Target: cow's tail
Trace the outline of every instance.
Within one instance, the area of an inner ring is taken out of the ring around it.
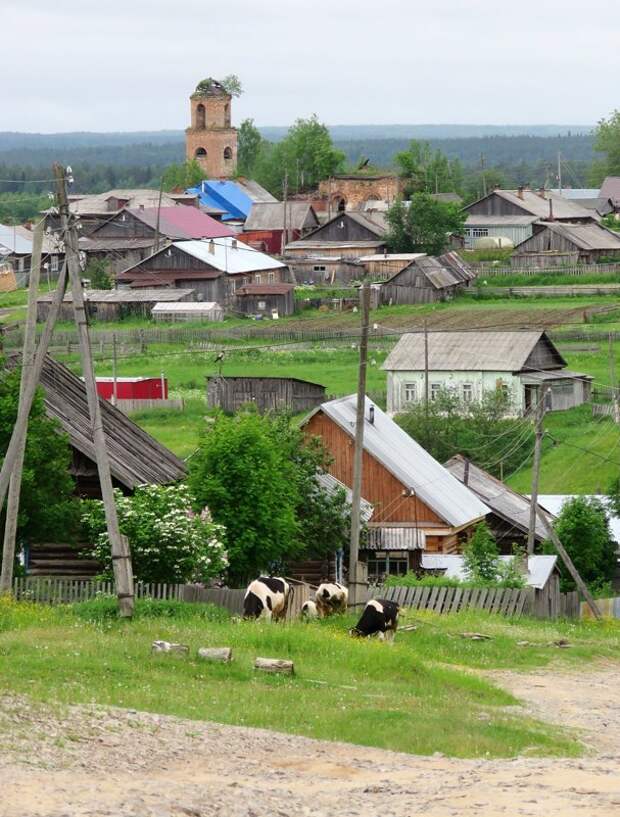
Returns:
[[[294,585],[289,582],[289,591],[286,598],[285,605],[284,618],[288,617],[288,612],[292,605],[294,594]]]

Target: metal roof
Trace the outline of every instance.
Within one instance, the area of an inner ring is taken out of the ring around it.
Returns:
[[[11,253],[22,255],[32,254],[32,238],[25,237],[18,226],[13,226],[0,224],[0,245]]]
[[[572,224],[564,222],[560,223],[554,222],[540,222],[541,226],[558,235],[583,250],[620,250],[620,236],[596,223],[584,224]]]
[[[541,339],[548,340],[544,332],[538,331],[437,331],[428,333],[428,368],[432,371],[482,371],[513,372],[522,370],[528,358]],[[421,371],[425,369],[425,347],[424,332],[403,335],[382,365],[385,371]]]
[[[339,212],[333,217],[322,224],[308,234],[308,238],[317,241],[321,241],[320,237],[315,239],[314,236],[318,236],[330,225],[340,219],[349,219],[355,222],[379,238],[383,237],[387,230],[387,225],[384,215],[379,212],[373,212],[372,216],[354,211]]]
[[[271,230],[275,231],[284,229],[285,214],[283,202],[255,202],[252,207],[244,226],[245,231]],[[310,203],[302,201],[293,201],[286,204],[286,219],[287,229],[300,230],[304,228],[307,217],[311,217],[313,225],[318,225],[318,220]]]
[[[605,198],[609,199],[617,205],[620,204],[620,176],[607,176],[604,180],[599,192],[599,196]]]
[[[114,198],[127,202],[127,207],[157,207],[160,199],[160,191],[156,189],[146,189],[115,189],[100,194],[79,196],[71,199],[70,204],[70,211],[77,215],[109,215],[116,212],[121,208],[112,208],[109,200]],[[179,204],[180,201],[190,201],[195,198],[195,194],[191,195],[184,194],[182,195],[163,192],[161,196],[161,206],[189,206]]]
[[[464,486],[372,401],[365,397],[364,449],[379,462],[406,488],[411,490],[443,519],[452,526],[459,527],[486,516],[490,510],[471,491]],[[355,435],[357,396],[352,395],[324,403],[308,416],[305,422],[316,412],[321,411],[351,437]],[[374,407],[374,423],[369,420],[369,408]]]
[[[350,506],[352,503],[352,491],[335,477],[328,473],[319,472],[316,476],[316,480],[325,491],[331,495],[336,494],[340,489],[345,492],[347,502]],[[365,499],[361,498],[360,503],[360,514],[363,522],[368,522],[372,517],[374,510],[373,505]]]
[[[188,189],[188,193],[197,195],[201,205],[220,209],[224,211],[223,221],[239,219],[245,221],[249,215],[254,202],[276,202],[277,200],[256,182],[249,180],[240,180],[234,181],[222,179],[208,180],[203,180],[197,187]]]
[[[159,232],[163,236],[177,240],[187,239],[218,238],[236,235],[231,229],[203,212],[198,208],[187,206],[160,207],[158,220],[158,207],[148,208],[133,208],[127,209],[133,216],[153,229],[157,229],[159,220]]]
[[[223,312],[222,307],[216,302],[186,302],[178,301],[170,302],[163,298],[155,304],[152,310],[153,313],[167,312],[174,313],[194,313],[198,314],[208,312]]]
[[[505,484],[471,462],[466,465],[467,461],[462,455],[455,455],[444,465],[460,482],[464,483],[466,470],[468,475],[467,480],[467,487],[471,490],[497,515],[514,527],[523,532],[528,532],[531,503],[529,498],[514,491]],[[541,541],[547,538],[545,529],[541,521],[537,517],[536,524],[536,538]]]
[[[426,570],[442,570],[445,577],[466,580],[467,576],[465,569],[463,556],[454,554],[423,553],[421,559],[421,567]],[[533,555],[528,557],[528,573],[526,579],[527,586],[537,589],[543,589],[555,569],[558,557],[554,555]],[[500,561],[509,562],[513,557],[511,556],[500,556]]]
[[[177,301],[192,294],[194,289],[163,288],[142,289],[138,290],[122,288],[120,289],[102,290],[84,289],[84,296],[85,300],[92,303],[119,303],[144,302]],[[55,291],[39,295],[37,302],[51,302],[55,296]],[[72,293],[68,291],[64,295],[63,302],[72,303]]]
[[[360,262],[391,261],[413,261],[426,255],[425,253],[379,253],[370,255],[363,256],[358,259]]]
[[[196,240],[173,242],[175,248],[203,262],[216,269],[229,274],[286,268],[286,265],[270,256],[255,249],[230,236],[212,240]],[[185,278],[184,272],[180,269],[176,274],[178,278]]]
[[[556,195],[547,190],[540,193],[526,189],[522,191],[496,189],[490,195],[495,194],[514,205],[527,211],[539,218],[548,218],[550,214],[550,200],[552,204],[553,216],[558,219],[583,218],[592,218],[591,212],[562,196]]]
[[[322,250],[338,248],[347,249],[347,248],[364,250],[365,249],[371,250],[385,245],[385,240],[331,241],[324,241],[308,239],[302,239],[288,243],[285,247],[285,251],[300,249],[311,250]]]
[[[599,188],[558,188],[548,191],[555,195],[559,195],[571,200],[592,199],[597,199],[599,196]]]
[[[537,221],[538,216],[528,215],[490,215],[473,213],[467,216],[466,226],[496,226],[500,227],[521,226],[527,226],[532,224]]]

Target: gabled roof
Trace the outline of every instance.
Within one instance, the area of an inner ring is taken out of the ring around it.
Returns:
[[[160,199],[160,191],[156,189],[116,189],[99,194],[75,196],[70,199],[70,211],[77,215],[91,215],[102,216],[118,212],[118,208],[112,208],[110,200],[115,199],[128,202],[125,206],[137,208],[141,205],[145,207],[157,207]],[[164,192],[161,196],[161,206],[192,206],[178,203],[183,201],[190,202],[196,198],[196,194],[180,194]]]
[[[490,510],[473,493],[452,476],[449,472],[372,401],[365,398],[364,449],[400,482],[406,488],[414,491],[420,499],[450,525],[460,527],[486,516]],[[323,403],[304,420],[304,425],[315,413],[322,412],[353,439],[355,435],[356,412],[357,398],[355,394],[350,396]],[[369,421],[369,408],[374,407],[374,423]]]
[[[329,473],[319,472],[316,476],[317,481],[323,490],[329,494],[334,495],[341,490],[345,492],[346,500],[349,506],[352,504],[352,490],[346,486],[341,482]],[[360,500],[360,515],[363,522],[368,522],[372,517],[374,510],[373,504],[362,498]]]
[[[526,368],[527,361],[537,345],[542,341],[550,347],[557,365],[566,366],[565,361],[543,331],[436,331],[428,333],[428,368],[432,371],[476,371],[517,372]],[[420,371],[425,369],[425,341],[423,332],[403,335],[381,366],[386,371]]]
[[[556,195],[547,190],[539,192],[527,189],[520,190],[508,190],[496,189],[478,201],[482,201],[495,195],[501,198],[524,211],[539,218],[550,218],[550,200],[552,204],[553,216],[557,219],[581,219],[592,218],[591,212],[562,196]],[[475,202],[464,209],[467,210],[479,202]]]
[[[472,269],[461,257],[456,251],[448,251],[437,257],[438,261],[450,270],[453,274],[464,282],[470,281],[476,279],[476,274]]]
[[[236,220],[245,221],[250,213],[254,202],[276,202],[276,199],[256,182],[249,180],[234,180],[203,180],[198,187],[190,188],[187,192],[198,196],[201,205],[220,209],[224,211],[223,221]]]
[[[445,577],[463,580],[467,580],[463,556],[454,554],[423,553],[421,559],[421,567],[426,570],[442,570]],[[528,557],[528,573],[526,579],[527,586],[537,589],[543,589],[556,567],[558,557],[554,555],[534,555]],[[499,556],[501,562],[508,562],[514,557],[508,556]]]
[[[287,230],[301,230],[306,225],[306,221],[309,217],[313,225],[318,225],[318,220],[311,204],[303,201],[291,201],[286,204],[286,216],[284,210],[285,206],[283,202],[257,202],[253,204],[249,215],[244,225],[244,231],[272,230],[271,231],[283,230],[286,217]]]
[[[184,206],[172,206],[159,208],[159,231],[161,235],[174,240],[209,238],[217,238],[236,235],[233,231],[220,222],[201,212],[199,208]],[[150,208],[129,208],[128,212],[137,219],[155,230],[158,223],[158,207]],[[90,235],[96,235],[96,231]]]
[[[500,227],[523,226],[529,226],[537,221],[539,217],[532,215],[491,215],[472,213],[467,215],[466,226],[496,226]]]
[[[100,398],[100,405],[112,476],[130,490],[141,484],[167,484],[186,477],[185,464],[171,452],[148,434],[108,401]],[[55,418],[69,437],[71,445],[94,462],[95,455],[85,387],[83,381],[58,362],[47,356],[41,376],[41,383],[45,392],[45,408],[48,416]]]
[[[616,206],[620,204],[620,176],[607,176],[604,180],[599,192],[599,196],[611,200]]]
[[[529,518],[531,503],[529,498],[516,492],[484,470],[460,455],[455,455],[444,466],[461,482],[465,484],[465,476],[467,472],[467,487],[471,490],[498,516],[521,532],[527,532],[529,527]],[[536,522],[536,537],[538,541],[542,541],[548,537],[541,521],[537,517]]]
[[[192,295],[194,289],[166,288],[142,289],[138,291],[126,288],[103,290],[86,289],[82,291],[86,302],[95,303],[134,303],[167,301],[172,302],[179,301],[183,298]],[[37,303],[51,303],[56,296],[56,292],[52,291],[38,295]],[[70,290],[64,293],[63,303],[72,303],[73,297]]]
[[[16,226],[6,225],[0,224],[0,248],[5,248],[8,252],[20,255],[32,254],[32,237],[22,235],[21,229]]]
[[[352,211],[348,211],[343,213],[339,213],[332,218],[322,224],[306,236],[304,240],[319,241],[321,232],[325,231],[328,226],[340,220],[344,221],[349,220],[353,221],[367,230],[378,238],[384,238],[387,228],[383,214],[379,213],[373,213],[372,216],[358,212]]]
[[[592,250],[611,250],[620,251],[620,236],[596,223],[584,224],[574,224],[554,221],[552,222],[539,222],[540,226],[561,237],[565,240],[573,244],[580,249],[587,251]]]

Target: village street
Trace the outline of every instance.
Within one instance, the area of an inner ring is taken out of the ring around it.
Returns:
[[[0,702],[0,778],[2,782],[1,817],[183,817],[243,817],[373,815],[396,817],[423,814],[431,817],[517,815],[555,817],[577,815],[604,817],[620,814],[620,693],[617,664],[599,663],[589,671],[550,671],[525,674],[497,672],[491,676],[525,702],[528,714],[578,730],[588,754],[576,759],[457,760],[441,756],[419,757],[256,730],[189,721],[122,710],[76,707],[61,715],[38,705],[26,707],[16,699]]]

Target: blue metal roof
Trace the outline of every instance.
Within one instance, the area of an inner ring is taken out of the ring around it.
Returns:
[[[223,221],[238,219],[244,220],[248,217],[253,203],[251,198],[245,193],[237,183],[227,180],[205,180],[198,186],[185,191],[199,197],[200,204],[226,211],[222,217]]]

